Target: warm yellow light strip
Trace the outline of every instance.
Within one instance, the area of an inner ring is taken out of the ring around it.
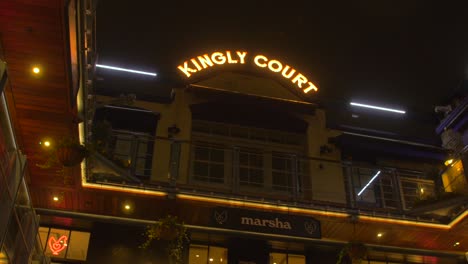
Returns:
[[[271,204],[265,204],[254,202],[243,201],[220,198],[205,197],[201,196],[185,194],[178,194],[177,198],[203,202],[210,202],[233,206],[240,206],[261,209],[283,211],[290,213],[300,213],[324,216],[328,216],[345,218],[351,215],[347,213],[334,212],[311,209],[300,208],[284,206],[278,206]],[[359,219],[375,222],[379,222],[383,223],[405,225],[445,229],[449,229],[461,221],[468,215],[468,211],[466,211],[455,219],[448,225],[413,221],[407,220],[378,217],[362,215],[359,215]]]
[[[296,208],[282,205],[264,204],[255,202],[243,201],[220,198],[205,197],[201,196],[185,194],[178,194],[176,198],[205,202],[211,202],[234,206],[241,206],[260,209],[282,211],[292,213],[302,213],[326,216],[340,217],[344,218],[349,216],[349,214],[345,213],[316,210],[314,209]]]
[[[433,228],[446,229],[450,229],[451,227],[450,225],[438,224],[433,223],[419,222],[407,220],[395,219],[386,218],[370,216],[363,215],[359,215],[360,220],[376,222],[391,224],[407,225],[412,226],[428,227]]]
[[[107,185],[91,183],[88,183],[83,180],[82,183],[83,188],[87,188],[98,189],[113,191],[124,192],[129,193],[140,194],[156,196],[166,196],[167,194],[168,193],[162,191],[146,190],[141,189],[124,187]]]
[[[464,213],[461,214],[450,223],[449,224],[450,228],[456,225],[466,217],[468,216],[468,210],[465,210]]]

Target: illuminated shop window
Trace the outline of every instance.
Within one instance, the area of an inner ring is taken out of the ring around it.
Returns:
[[[211,246],[199,245],[190,245],[189,254],[189,264],[223,264],[228,263],[227,259],[227,255],[228,251],[227,248]]]
[[[0,252],[0,264],[6,264],[10,263],[6,252],[4,252],[6,251],[2,249]]]
[[[291,254],[285,253],[270,253],[270,264],[304,264],[306,263],[306,259],[304,255]]]
[[[44,247],[44,251],[47,256],[54,258],[74,260],[85,261],[87,257],[87,254],[90,237],[90,233],[88,232],[73,231],[64,229],[59,229],[43,227],[39,227],[39,235],[41,242]]]
[[[442,179],[444,186],[444,190],[447,192],[463,192],[465,190],[468,183],[467,182],[464,171],[463,164],[461,160],[458,160],[446,169],[442,175]]]
[[[88,247],[90,238],[90,233],[88,232],[71,231],[69,242],[67,255],[67,259],[82,260],[86,260]]]

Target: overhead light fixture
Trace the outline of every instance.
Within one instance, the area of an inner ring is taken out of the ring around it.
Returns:
[[[371,179],[362,189],[358,194],[359,197],[367,187],[376,179],[381,172],[380,169]]]
[[[128,204],[127,203],[124,207],[125,210],[130,210],[131,208],[132,207]]]
[[[379,236],[379,238],[383,236],[383,234],[382,233],[378,233],[377,236],[378,238]]]
[[[455,242],[454,244],[454,248],[455,247],[460,245],[460,242]]]
[[[364,104],[352,102],[351,101],[350,105],[355,106],[361,107],[374,109],[379,110],[392,112],[401,114],[405,114],[406,112],[402,110],[400,110],[388,108],[376,106]]]
[[[39,67],[36,66],[32,68],[32,72],[35,74],[39,74],[41,71]]]
[[[59,198],[56,196],[54,196],[53,199],[55,202],[59,201]]]
[[[105,65],[100,64],[96,64],[96,67],[108,69],[112,70],[128,72],[133,73],[147,75],[154,76],[158,75],[155,73],[147,72],[135,70],[118,67]]]

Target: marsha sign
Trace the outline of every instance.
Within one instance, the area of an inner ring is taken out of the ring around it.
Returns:
[[[209,68],[226,64],[245,64],[250,63],[257,67],[265,69],[277,74],[290,81],[305,93],[309,93],[311,91],[317,92],[318,88],[301,73],[295,70],[294,68],[275,59],[272,59],[260,54],[251,56],[245,51],[226,51],[224,52],[214,52],[211,54],[206,54],[198,56],[184,62],[180,65],[177,68],[188,78],[197,73]]]
[[[216,227],[233,229],[245,231],[250,231],[264,233],[276,234],[314,238],[321,238],[320,222],[314,218],[302,216],[264,212],[234,208],[220,207],[216,207],[212,213],[212,225]]]

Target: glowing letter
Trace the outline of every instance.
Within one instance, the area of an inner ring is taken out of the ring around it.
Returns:
[[[271,60],[270,62],[269,60],[268,67],[269,69],[274,72],[279,72],[281,71],[283,66],[282,65],[279,61],[275,60]],[[276,67],[272,66],[275,65],[276,65]]]
[[[289,65],[286,65],[283,70],[282,73],[282,74],[285,78],[290,79],[293,75],[295,73],[295,69],[291,68],[290,72],[288,74],[287,72],[290,67]]]
[[[189,77],[192,75],[188,72],[193,72],[191,73],[197,72],[197,70],[189,68],[187,62],[184,62],[184,66],[182,67],[183,66],[178,66],[178,69],[182,71],[187,77]]]
[[[235,63],[239,63],[237,62],[239,61],[235,60],[232,59],[230,51],[226,51],[226,52],[228,63],[232,64]]]
[[[225,63],[226,62],[226,58],[222,53],[218,52],[214,52],[211,56],[212,61],[215,63],[220,65]]]
[[[300,88],[302,88],[302,84],[304,84],[308,82],[307,78],[301,74],[299,73],[292,81],[292,83],[296,83],[297,81],[297,86]]]
[[[260,63],[260,59],[266,62],[267,61],[269,60],[264,56],[262,55],[257,55],[254,59],[255,64],[260,67],[265,68],[263,67],[267,67],[267,64],[265,63]]]
[[[309,86],[308,88],[304,89],[304,93],[307,93],[311,90],[318,91],[318,89],[312,82],[308,82]]]
[[[199,71],[202,70],[202,67],[197,63],[195,59],[191,59],[192,62],[196,67]]]
[[[248,52],[243,51],[245,52],[236,51],[238,52],[236,52],[239,57],[240,61],[241,64],[245,64],[245,60],[244,60],[247,53]]]
[[[214,65],[213,63],[207,54],[206,54],[202,56],[199,56],[197,57],[199,61],[203,67],[204,68],[206,69],[208,66],[212,66]]]

